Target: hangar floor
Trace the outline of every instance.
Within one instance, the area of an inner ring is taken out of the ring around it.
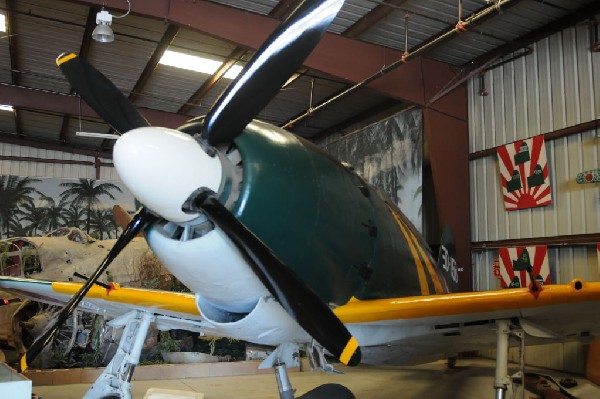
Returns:
[[[339,383],[351,389],[357,399],[381,399],[386,398],[421,399],[425,398],[448,399],[473,399],[494,398],[493,382],[494,370],[494,361],[487,359],[459,359],[456,369],[448,369],[444,361],[440,361],[418,366],[406,367],[360,366],[356,368],[338,368],[344,374],[326,374],[318,372],[294,372],[289,375],[297,397],[323,383]],[[271,374],[260,374],[256,375],[194,378],[169,380],[133,381],[133,399],[142,399],[149,388],[155,387],[204,393],[206,399],[231,399],[235,398],[256,399],[279,399],[275,377]],[[554,371],[528,367],[525,372],[536,372],[550,376],[557,380],[566,377],[572,377],[578,382],[578,386],[568,391],[579,399],[596,399],[600,397],[600,388],[582,377]],[[80,399],[89,388],[91,384],[72,384],[55,386],[33,386],[33,392],[44,399]],[[516,398],[533,398],[538,397],[528,392],[523,396],[517,394]],[[509,372],[517,371],[513,364]],[[507,398],[514,397],[510,391]]]

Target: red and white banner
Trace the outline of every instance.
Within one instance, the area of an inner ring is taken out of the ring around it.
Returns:
[[[551,189],[548,176],[548,169],[544,138],[540,135],[530,139],[518,141],[498,148],[497,152],[504,200],[506,210],[513,210],[544,206],[552,203]]]
[[[547,253],[547,246],[534,246],[530,247],[500,248],[498,252],[501,265],[500,269],[500,273],[502,281],[501,284],[503,288],[511,288],[528,287],[531,281],[526,268],[531,267],[534,278],[544,285],[551,283],[550,272]]]

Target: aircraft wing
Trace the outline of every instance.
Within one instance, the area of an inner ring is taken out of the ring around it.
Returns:
[[[426,362],[461,352],[491,348],[496,346],[496,320],[506,319],[518,323],[527,335],[526,344],[548,343],[552,340],[563,341],[600,335],[600,282],[586,282],[578,279],[564,285],[546,285],[536,297],[526,288],[369,300],[353,300],[333,311],[357,339],[363,349],[363,363],[415,364]],[[165,328],[179,328],[213,335],[230,336],[221,326],[203,317],[198,310],[194,294],[121,287],[117,285],[116,289],[110,290],[94,285],[78,308],[85,311],[117,317],[137,308],[157,314],[157,323]],[[0,289],[35,301],[56,305],[64,305],[83,284],[72,282],[55,282],[1,276]],[[240,338],[253,341],[250,336]]]
[[[576,339],[583,339],[600,334],[600,314],[597,310],[600,303],[600,282],[587,282],[577,279],[566,285],[546,285],[537,297],[526,288],[500,290],[372,300],[354,300],[335,309],[334,313],[344,322],[363,348],[363,363],[415,364],[437,359],[460,352],[496,347],[496,320],[506,319],[518,323],[526,334],[525,344],[538,344]]]
[[[183,329],[209,335],[228,337],[268,345],[275,345],[285,342],[306,342],[310,340],[309,336],[293,322],[278,303],[269,297],[261,297],[251,312],[240,319],[219,322],[201,314],[196,303],[195,294],[125,287],[117,285],[110,290],[94,284],[77,307],[81,310],[104,315],[110,318],[115,318],[134,310],[143,310],[156,316],[156,323],[159,329]],[[80,289],[83,283],[75,282],[56,282],[31,279],[0,276],[0,289],[21,297],[44,303],[62,306]]]
[[[109,290],[99,286],[93,286],[77,309],[89,312],[105,315],[110,318],[114,318],[136,309],[143,310],[156,314],[158,323],[164,322],[168,324],[170,328],[179,328],[212,334],[217,332],[212,326],[203,319],[195,303],[195,295],[188,293],[180,293],[156,290],[120,287],[117,283],[115,289]],[[67,303],[73,294],[81,287],[83,283],[73,282],[57,282],[0,276],[0,289],[18,296],[39,302],[62,306]]]

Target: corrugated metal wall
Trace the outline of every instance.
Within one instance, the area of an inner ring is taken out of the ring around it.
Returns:
[[[600,53],[590,52],[590,32],[587,24],[581,24],[533,44],[533,53],[485,73],[484,84],[489,96],[479,96],[480,82],[478,76],[469,82],[469,109],[470,149],[471,153],[595,120],[600,117]],[[472,242],[508,239],[598,233],[600,229],[600,187],[596,184],[579,185],[574,181],[578,172],[599,167],[600,151],[599,128],[566,137],[546,141],[546,145],[553,200],[550,206],[508,212],[504,210],[496,155],[470,161]],[[549,247],[549,262],[553,281],[564,284],[575,277],[599,281],[600,273],[595,246]],[[584,345],[569,343],[527,349],[526,363],[552,368],[583,372]],[[497,255],[497,250],[473,251],[473,277],[475,290],[500,289],[500,281],[492,275],[493,260]]]
[[[96,170],[94,166],[95,157],[79,155],[63,152],[39,149],[9,144],[0,143],[0,155],[4,156],[19,157],[27,157],[47,159],[55,159],[67,161],[81,161],[90,162],[90,165],[69,164],[57,163],[47,163],[24,161],[0,160],[0,175],[10,175],[36,177],[75,178],[81,178],[96,179]],[[100,179],[112,181],[120,179],[113,167],[100,167]]]
[[[469,83],[470,151],[474,152],[560,129],[596,119],[600,116],[600,54],[590,52],[590,32],[587,24],[582,24],[535,43],[532,47],[535,52],[485,73],[485,86],[490,94],[485,97],[479,95],[479,78],[473,78]]]

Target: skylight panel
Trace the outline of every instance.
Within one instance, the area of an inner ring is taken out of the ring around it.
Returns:
[[[185,54],[176,51],[166,50],[159,62],[161,64],[183,69],[209,74],[214,74],[223,64],[222,62],[202,57]],[[225,73],[224,78],[233,79],[237,76],[242,68],[241,66],[234,65]]]

